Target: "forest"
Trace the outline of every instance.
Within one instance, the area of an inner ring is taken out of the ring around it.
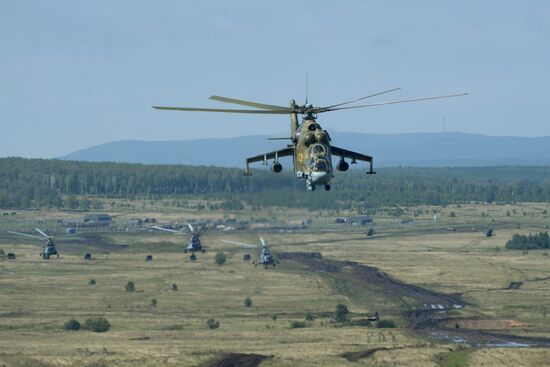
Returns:
[[[0,158],[0,208],[13,209],[36,208],[73,208],[74,197],[85,197],[87,202],[93,203],[94,198],[158,199],[170,199],[209,198],[222,200],[227,205],[242,208],[241,203],[259,208],[277,206],[316,209],[355,209],[359,211],[383,206],[442,205],[467,202],[550,202],[550,167],[543,166],[428,168],[407,167],[379,168],[376,175],[366,175],[365,170],[355,169],[345,172],[336,172],[331,191],[318,190],[314,192],[306,192],[304,182],[295,178],[292,172],[284,171],[278,175],[266,169],[255,169],[251,177],[243,176],[241,169],[225,168],[210,166],[156,165],[86,162],[40,159]]]
[[[508,249],[522,250],[541,249],[546,249],[550,248],[550,238],[548,232],[540,232],[537,234],[532,234],[526,235],[514,234],[510,240],[506,243],[505,247]]]

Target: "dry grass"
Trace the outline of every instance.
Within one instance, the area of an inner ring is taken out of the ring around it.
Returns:
[[[436,356],[447,351],[450,346],[424,340],[406,329],[382,330],[353,327],[335,327],[319,317],[307,328],[290,330],[291,320],[302,320],[308,311],[316,315],[331,311],[337,303],[346,303],[356,314],[377,311],[388,312],[397,319],[401,305],[380,292],[346,293],[330,278],[321,274],[305,272],[288,263],[267,271],[242,261],[245,252],[257,255],[255,250],[241,250],[221,242],[222,238],[257,243],[256,233],[206,233],[203,239],[209,251],[192,264],[180,250],[187,237],[164,235],[110,235],[113,242],[130,244],[126,250],[115,253],[95,253],[93,262],[82,261],[83,248],[63,242],[60,246],[61,259],[40,260],[38,246],[26,240],[16,242],[0,237],[0,249],[17,252],[17,261],[0,261],[0,365],[15,366],[191,366],[207,362],[216,352],[225,351],[274,355],[274,359],[263,362],[261,366],[437,365]],[[274,251],[317,251],[328,257],[374,265],[398,279],[439,291],[463,293],[466,300],[476,306],[460,311],[462,316],[483,315],[503,320],[514,320],[511,330],[518,334],[550,336],[550,318],[546,317],[550,280],[533,280],[549,276],[550,257],[533,250],[527,255],[503,250],[504,242],[516,231],[515,222],[521,223],[521,233],[541,230],[548,218],[540,213],[546,205],[529,204],[514,206],[468,206],[444,209],[435,223],[428,214],[417,217],[415,226],[400,225],[395,217],[380,218],[375,238],[367,238],[359,229],[332,225],[329,219],[318,220],[316,226],[337,232],[262,233]],[[534,365],[549,358],[547,349],[477,349],[468,355],[470,365],[490,365],[495,361],[504,365]],[[99,334],[86,331],[68,332],[62,329],[63,323],[72,318],[80,320],[97,315],[105,316],[112,325],[110,332]],[[125,217],[152,216],[166,221],[197,217],[196,213],[157,212],[148,207],[147,213],[125,213]],[[375,347],[405,347],[377,352],[367,360],[350,362],[339,356],[343,351],[359,351]],[[471,226],[490,223],[495,218],[496,238],[485,238],[481,232],[472,232]],[[214,265],[214,253],[221,250],[226,252],[229,261],[223,266]],[[207,330],[206,319],[213,317],[221,322],[219,330]],[[525,282],[519,290],[504,290],[512,280]],[[129,279],[136,283],[136,292],[126,292],[124,286]],[[452,232],[443,230],[449,225],[471,229]],[[242,301],[248,296],[253,299],[253,307],[245,308]],[[144,261],[148,252],[155,256],[152,264]],[[518,214],[507,218],[506,211],[515,209]],[[445,212],[456,211],[456,218],[449,218]],[[150,306],[153,297],[159,302],[155,309]],[[172,282],[178,285],[178,292],[171,291]],[[93,287],[87,283],[92,277],[97,283]],[[42,217],[58,213],[39,212]],[[21,217],[32,218],[31,214],[25,213]]]

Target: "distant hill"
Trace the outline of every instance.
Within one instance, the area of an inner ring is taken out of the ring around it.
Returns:
[[[341,132],[332,134],[332,144],[375,156],[375,166],[486,166],[509,165],[550,165],[550,137],[527,138],[523,137],[505,137],[451,132],[447,133],[374,134],[373,134]],[[157,164],[215,165],[225,167],[242,167],[247,156],[254,155],[284,147],[287,141],[268,141],[266,136],[243,136],[234,138],[220,139],[202,139],[182,141],[117,141],[103,144],[80,150],[61,157],[59,159],[104,162],[117,162]]]

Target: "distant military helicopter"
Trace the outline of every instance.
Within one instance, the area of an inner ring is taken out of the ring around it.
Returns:
[[[283,149],[247,158],[246,163],[245,175],[251,175],[249,167],[250,163],[262,161],[265,166],[268,160],[273,160],[271,170],[276,173],[282,172],[282,166],[278,159],[287,156],[293,156],[294,171],[297,177],[305,180],[307,190],[312,191],[319,185],[324,185],[325,190],[331,190],[330,182],[333,178],[332,155],[341,157],[335,168],[340,171],[348,171],[349,165],[344,158],[350,159],[352,164],[356,164],[357,159],[369,163],[367,174],[374,174],[373,165],[373,157],[352,151],[336,147],[330,144],[331,139],[329,133],[320,126],[316,121],[318,114],[333,111],[419,101],[454,97],[468,95],[466,93],[382,102],[369,104],[341,107],[344,105],[360,101],[398,90],[402,88],[395,88],[352,100],[324,107],[315,107],[307,101],[307,92],[305,105],[299,105],[291,99],[289,107],[273,105],[238,99],[219,96],[210,96],[211,100],[257,108],[256,110],[246,109],[226,109],[204,108],[171,107],[153,106],[153,108],[160,110],[239,113],[254,114],[279,114],[290,115],[290,136],[281,138],[269,138],[273,140],[282,140],[289,139],[292,143]],[[298,113],[304,116],[300,125],[298,121]]]
[[[8,231],[9,233],[23,236],[30,237],[35,239],[42,240],[46,239],[47,241],[46,245],[44,246],[42,251],[40,255],[43,259],[50,259],[50,256],[55,255],[59,258],[59,254],[56,248],[53,240],[53,236],[49,236],[42,231],[38,228],[34,228],[41,236],[10,231]]]
[[[185,253],[190,252],[192,253],[190,260],[196,260],[195,252],[204,252],[206,251],[201,243],[200,238],[201,226],[196,229],[191,224],[187,224],[192,236],[190,242],[184,250]],[[152,226],[151,228],[172,233],[177,234],[185,234],[180,231],[165,228],[157,226]]]
[[[261,243],[260,255],[258,259],[253,261],[254,266],[263,265],[267,269],[270,264],[274,267],[280,262],[275,259],[269,250],[265,241],[262,237],[259,236]],[[232,244],[236,244],[242,247],[247,248],[257,248],[258,246],[254,244],[249,244],[235,241],[223,240],[223,242]]]

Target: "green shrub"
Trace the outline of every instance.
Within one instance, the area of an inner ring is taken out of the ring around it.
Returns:
[[[220,324],[219,321],[216,320],[212,318],[207,321],[207,325],[209,329],[215,329],[219,328]]]
[[[306,326],[305,322],[301,321],[293,321],[290,323],[290,327],[291,329],[302,328],[306,327]]]
[[[156,308],[157,304],[157,300],[156,299],[152,299],[151,302],[151,304],[150,304],[152,308]]]
[[[278,315],[277,314],[273,314],[271,317],[273,321],[276,321],[278,319]]]
[[[110,327],[110,322],[109,324],[108,320],[103,317],[96,317],[85,320],[83,327],[83,328],[90,331],[99,332],[104,332],[108,331]]]
[[[335,316],[336,321],[339,322],[346,322],[348,319],[349,311],[346,305],[342,304],[338,304],[336,307]]]
[[[65,330],[72,331],[77,331],[79,330],[81,326],[79,322],[78,321],[74,319],[71,319],[65,323],[64,326]]]
[[[372,322],[370,320],[366,319],[356,319],[351,322],[353,324],[351,325],[358,326],[368,327],[372,326]]]
[[[178,285],[177,287],[176,283],[173,283],[171,288],[173,292],[174,291],[178,291]]]
[[[244,301],[244,306],[248,308],[252,306],[253,303],[250,297],[246,297]]]
[[[313,321],[314,319],[314,317],[312,313],[311,312],[307,312],[305,316],[305,320],[308,321]]]
[[[132,281],[128,281],[126,285],[125,286],[126,291],[130,292],[134,292],[135,290],[135,283]]]
[[[379,320],[377,323],[377,327],[380,328],[394,328],[396,327],[394,322],[391,320]]]
[[[224,253],[222,252],[217,252],[215,256],[215,260],[216,264],[221,265],[223,265],[225,263],[226,259],[226,257]]]
[[[95,285],[96,284],[96,280],[94,279],[90,279],[88,283],[90,285]]]

